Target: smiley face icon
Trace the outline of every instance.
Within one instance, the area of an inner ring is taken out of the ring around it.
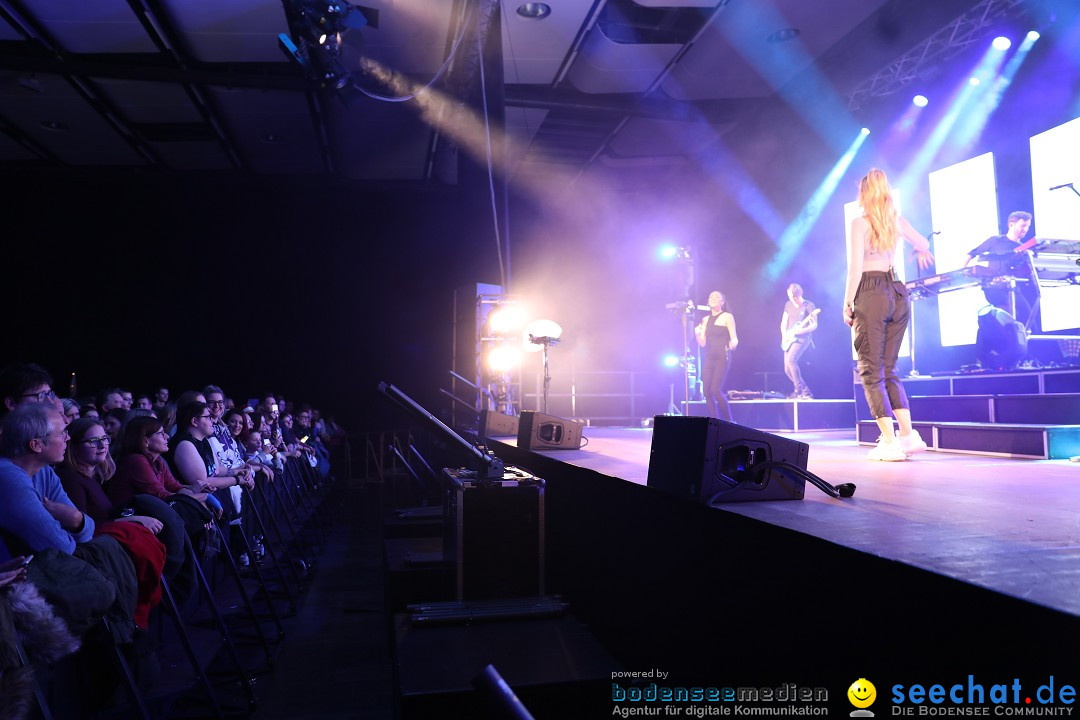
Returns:
[[[853,706],[860,709],[864,709],[873,704],[876,698],[876,688],[872,683],[864,678],[860,678],[851,685],[847,692],[848,698]]]

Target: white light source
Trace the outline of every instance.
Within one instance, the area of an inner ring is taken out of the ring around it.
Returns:
[[[518,348],[508,345],[497,345],[489,350],[487,357],[487,362],[488,366],[493,372],[500,373],[508,372],[519,366],[521,362],[521,352]]]
[[[1010,49],[1012,42],[1008,37],[1002,36],[997,36],[992,42],[993,48],[999,51],[1004,51]]]
[[[492,334],[503,334],[514,333],[520,329],[524,323],[524,310],[518,304],[501,304],[488,315],[488,324]]]
[[[928,104],[928,98],[920,94],[913,97],[912,102],[915,106],[920,107],[926,107]]]
[[[866,136],[870,134],[870,129],[866,127],[862,127],[860,131],[862,135]]]
[[[1039,32],[1034,30],[1032,30],[1027,33],[1027,40],[1034,42],[1038,40],[1041,36]]]
[[[522,334],[523,338],[523,347],[526,352],[540,352],[543,348],[545,344],[533,342],[530,338],[549,338],[553,340],[558,340],[563,332],[561,326],[557,323],[551,320],[543,319],[539,319],[531,322],[525,327]]]

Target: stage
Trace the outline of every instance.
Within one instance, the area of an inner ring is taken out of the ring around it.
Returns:
[[[623,562],[623,551],[645,568],[674,563],[669,582],[686,586],[642,603],[644,611],[707,613],[706,623],[679,629],[691,636],[727,641],[739,638],[778,643],[788,657],[833,640],[796,610],[803,603],[870,630],[878,647],[888,633],[887,656],[897,671],[928,663],[987,663],[986,649],[1030,646],[1034,638],[1080,638],[1080,463],[1056,460],[1033,461],[925,451],[902,463],[869,462],[852,429],[784,434],[810,444],[808,469],[830,483],[855,482],[855,497],[837,501],[807,483],[805,501],[738,502],[711,509],[660,493],[646,486],[652,429],[587,427],[588,444],[578,451],[521,451],[512,439],[492,443],[498,455],[545,477],[549,483],[549,557],[560,563],[559,535],[569,533],[561,562],[575,569],[565,574],[549,564],[549,573],[584,594],[600,593],[591,622],[600,626],[620,591],[594,589],[602,583],[631,593],[647,586],[633,583],[633,570],[607,571],[606,564]],[[759,618],[741,628],[710,611],[709,596],[724,595],[730,582],[738,581],[740,596]],[[925,654],[945,637],[953,646],[931,657]],[[665,636],[680,620],[660,619]],[[666,637],[641,657],[665,649]],[[1056,651],[1040,659],[1055,665]]]
[[[1080,616],[1080,464],[1067,461],[1031,461],[924,452],[901,464],[866,461],[867,447],[856,444],[852,430],[783,434],[810,444],[808,469],[832,484],[855,482],[858,490],[853,498],[837,501],[808,484],[805,500],[723,504],[722,510],[781,526],[888,559],[895,560]],[[588,445],[577,451],[550,451],[539,454],[641,485],[646,483],[652,434],[650,429],[587,427]]]

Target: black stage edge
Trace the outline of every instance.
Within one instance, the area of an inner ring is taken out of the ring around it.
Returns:
[[[1010,673],[990,682],[1005,682],[1019,673],[1024,682],[1066,675],[1074,682],[1080,623],[1077,617],[765,522],[665,495],[653,489],[494,441],[491,448],[506,461],[546,478],[548,592],[563,595],[574,613],[629,670],[663,669],[681,682],[774,684],[784,682],[837,684],[837,678],[875,677],[881,680],[933,683],[980,673]]]

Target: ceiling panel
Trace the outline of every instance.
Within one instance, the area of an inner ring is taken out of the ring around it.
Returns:
[[[38,91],[28,89],[16,83],[0,83],[0,113],[27,135],[58,156],[64,162],[75,165],[138,165],[146,162],[62,77],[51,75],[36,75]],[[51,124],[65,129],[53,130],[45,126]]]
[[[351,30],[342,37],[342,62],[350,69],[358,69],[360,57],[368,57],[395,71],[411,75],[419,74],[432,75],[444,62],[448,48],[454,0],[399,0],[388,2],[374,2],[366,0],[360,4],[379,10],[378,28],[365,27],[359,30]],[[466,50],[464,42],[459,48]]]
[[[324,168],[316,132],[306,94],[298,92],[211,88],[211,96],[225,124],[228,136],[238,147],[241,155],[252,170],[274,174],[285,173],[309,174],[323,172]]]
[[[34,0],[31,7],[33,15],[60,46],[70,53],[114,53],[157,52],[156,48],[125,0],[93,0],[89,2],[72,2],[68,0]]]
[[[229,0],[225,3],[214,0],[163,0],[167,19],[174,24],[183,38],[187,50],[196,59],[203,62],[288,62],[278,45],[277,34],[288,31],[281,0]]]
[[[525,18],[516,13],[517,2],[503,3],[503,30],[504,76],[507,83],[522,84],[549,84],[553,82],[581,27],[587,18],[591,2],[562,3],[554,6],[550,15],[540,20]]]
[[[801,0],[761,0],[757,2],[731,2],[716,16],[662,84],[662,89],[671,97],[682,100],[739,97],[767,97],[798,75],[818,57],[889,0],[830,0],[826,9],[818,3]],[[787,42],[769,42],[771,34],[793,27],[799,31],[798,37]]]
[[[623,93],[644,91],[652,85],[683,46],[678,44],[618,43],[608,38],[599,27],[595,27],[586,40],[569,71],[568,78],[578,90],[590,93]]]
[[[4,20],[0,18],[0,41],[15,41],[22,40],[23,36],[19,32]]]
[[[136,123],[193,123],[202,121],[202,117],[182,86],[173,84],[107,79],[95,79],[96,84],[128,121]]]

